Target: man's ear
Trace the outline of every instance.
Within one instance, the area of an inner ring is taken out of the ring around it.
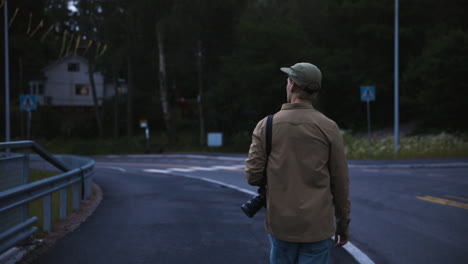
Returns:
[[[297,84],[293,81],[291,80],[292,85],[291,86],[291,92],[294,92],[292,93],[296,92],[297,88],[298,90]]]

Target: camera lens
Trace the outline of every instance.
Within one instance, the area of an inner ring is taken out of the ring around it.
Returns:
[[[255,196],[251,199],[241,206],[241,208],[248,217],[252,218],[261,208],[265,206],[266,202],[265,200],[265,196],[261,195],[256,195],[258,196]]]

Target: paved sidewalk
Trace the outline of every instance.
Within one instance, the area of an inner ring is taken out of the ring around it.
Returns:
[[[201,181],[166,175],[155,175],[124,173],[113,171],[98,169],[95,175],[96,183],[100,185],[104,194],[103,200],[94,214],[76,230],[66,236],[52,249],[40,257],[35,263],[42,264],[78,264],[104,263],[108,264],[149,263],[268,263],[269,243],[263,228],[264,211],[260,213],[252,219],[247,218],[240,210],[239,205],[248,199],[249,195]],[[332,250],[332,263],[355,263],[351,256],[342,248]]]

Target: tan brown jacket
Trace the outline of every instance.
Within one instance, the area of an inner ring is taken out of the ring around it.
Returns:
[[[334,215],[338,219],[350,219],[349,183],[347,162],[345,157],[343,140],[338,127],[335,122],[331,120],[316,110],[309,104],[284,104],[279,112],[274,115],[272,134],[272,147],[268,162],[267,175],[267,181],[268,185],[266,227],[267,231],[279,239],[292,242],[313,242],[331,238],[334,234]],[[266,117],[257,124],[253,133],[251,146],[246,164],[245,174],[249,184],[258,186],[262,183],[266,159],[265,144],[265,137]]]

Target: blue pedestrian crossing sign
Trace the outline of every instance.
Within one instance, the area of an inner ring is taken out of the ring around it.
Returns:
[[[38,110],[37,109],[37,95],[25,94],[24,95],[20,95],[20,106],[21,110],[26,111]]]
[[[362,86],[360,87],[361,101],[363,101],[367,102],[371,101],[375,101],[376,97],[375,90],[375,86]]]

